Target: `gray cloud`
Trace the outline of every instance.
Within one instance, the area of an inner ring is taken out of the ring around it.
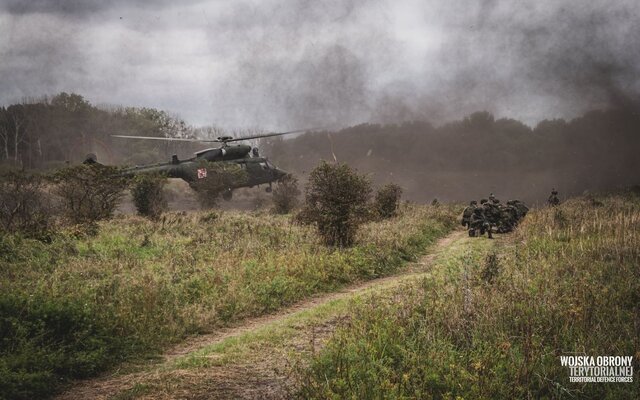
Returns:
[[[475,3],[455,1],[415,3],[415,12],[423,16],[422,24],[434,31],[441,45],[426,51],[424,55],[410,54],[410,47],[395,37],[404,20],[386,14],[395,6],[384,1],[334,2],[328,8],[324,2],[310,2],[315,6],[299,8],[286,6],[310,3],[279,1],[266,10],[245,4],[228,12],[223,21],[226,47],[214,49],[230,56],[235,73],[232,79],[216,89],[242,105],[242,98],[269,99],[258,103],[258,107],[242,106],[242,112],[264,120],[281,119],[314,125],[318,121],[347,124],[369,120],[387,122],[426,118],[439,122],[481,109],[521,118],[533,123],[543,117],[573,116],[593,107],[615,106],[637,97],[640,57],[634,39],[639,34],[638,9],[632,1],[586,3],[575,0],[556,2],[513,2],[501,0],[488,0]],[[326,54],[329,58],[337,47],[352,58],[349,63],[317,64]],[[418,63],[420,68],[407,68]]]
[[[84,16],[98,12],[108,10],[118,9],[123,10],[135,8],[140,8],[148,10],[153,9],[161,9],[176,3],[174,0],[155,0],[151,1],[145,0],[26,0],[4,0],[0,5],[0,9],[12,15],[21,15],[38,13],[51,14],[55,14],[60,16],[73,17]],[[206,0],[184,0],[179,3],[185,5],[201,3]]]
[[[36,13],[48,13],[64,15],[81,15],[97,11],[110,6],[112,2],[95,0],[96,1],[72,0],[33,0],[29,1],[15,0],[5,0],[0,6],[0,10],[4,10],[10,14],[17,15]]]
[[[640,50],[634,39],[640,36],[640,11],[633,0],[603,1],[526,1],[488,0],[471,3],[463,0],[394,2],[386,0],[305,0],[149,2],[143,1],[25,1],[7,0],[0,9],[0,74],[8,79],[0,80],[0,103],[61,90],[78,91],[93,101],[167,108],[196,123],[217,123],[229,126],[261,126],[271,128],[324,125],[341,126],[367,121],[392,122],[414,119],[430,119],[437,123],[481,109],[534,122],[545,117],[573,116],[592,107],[638,105]]]
[[[555,103],[563,114],[575,114],[591,107],[619,105],[620,100],[637,98],[640,48],[633,39],[640,34],[640,27],[636,22],[640,16],[637,5],[632,1],[597,1],[586,3],[578,1],[546,2],[527,2],[517,6],[505,1],[490,1],[479,7],[464,20],[466,24],[450,36],[448,47],[456,51],[445,54],[449,59],[441,65],[455,65],[452,76],[455,82],[447,89],[476,101],[483,97],[512,99],[519,106],[531,98],[542,97],[548,103]],[[455,16],[446,14],[446,10],[440,10],[445,21],[456,21]],[[501,102],[488,100],[486,106],[490,109]],[[528,107],[536,106],[534,101]]]

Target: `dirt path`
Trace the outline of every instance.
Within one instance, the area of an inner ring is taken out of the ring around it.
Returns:
[[[267,354],[259,355],[248,364],[240,363],[193,371],[176,370],[169,368],[176,360],[203,348],[220,343],[227,339],[239,336],[278,322],[336,300],[350,298],[370,290],[382,289],[395,286],[405,281],[417,278],[426,272],[438,254],[466,236],[466,232],[456,231],[437,241],[431,252],[406,268],[399,274],[367,281],[349,286],[337,292],[321,294],[269,315],[246,319],[231,327],[219,329],[212,333],[193,337],[170,349],[163,355],[162,360],[143,371],[126,374],[112,374],[80,382],[56,398],[60,400],[101,399],[118,398],[216,399],[233,398],[283,398],[284,377],[279,375],[273,370],[282,366],[274,360],[283,354]],[[320,343],[331,335],[338,321],[331,320],[314,327],[311,340]],[[147,397],[147,382],[154,382],[154,386],[164,385],[163,389]],[[296,348],[309,339],[305,336],[287,344]]]

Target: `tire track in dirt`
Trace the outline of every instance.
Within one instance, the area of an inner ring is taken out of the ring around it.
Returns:
[[[178,359],[202,348],[220,343],[226,339],[242,335],[288,318],[332,301],[356,296],[369,290],[395,285],[407,280],[411,280],[425,274],[438,254],[466,236],[466,231],[454,231],[447,236],[438,240],[429,253],[416,262],[409,265],[398,274],[370,280],[352,285],[335,292],[320,294],[271,314],[245,319],[229,327],[218,329],[214,332],[191,337],[165,352],[160,362],[150,366],[143,371],[124,374],[113,373],[89,380],[79,382],[57,397],[58,400],[108,399],[127,391],[150,380],[158,380],[164,368]],[[141,398],[196,398],[200,399],[245,398],[282,398],[283,394],[279,393],[278,385],[272,385],[266,378],[274,373],[258,364],[248,365],[235,365],[220,371],[204,374],[196,372],[171,371],[175,374],[193,375],[194,379],[214,379],[220,381],[216,385],[216,393],[209,392],[201,393],[190,393],[177,390],[172,393],[157,394],[151,397],[142,396]],[[320,334],[321,337],[329,337],[338,323],[329,321]],[[125,395],[121,398],[131,398]]]

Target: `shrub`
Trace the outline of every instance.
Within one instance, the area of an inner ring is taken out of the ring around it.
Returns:
[[[109,326],[96,318],[96,311],[81,303],[68,300],[45,298],[31,294],[1,294],[0,299],[0,342],[10,344],[0,350],[0,398],[20,399],[46,398],[51,396],[53,388],[66,378],[84,378],[93,375],[118,359],[116,350],[124,340],[114,335]]]
[[[126,187],[129,180],[119,174],[119,169],[115,167],[95,164],[91,165],[82,165],[66,168],[56,172],[54,178],[57,184],[55,192],[61,199],[61,204],[64,215],[70,222],[76,224],[89,223],[108,218],[112,216],[123,195],[123,191]]]
[[[166,176],[159,174],[144,174],[135,177],[131,191],[135,207],[140,215],[148,217],[153,220],[158,219],[167,208],[167,201],[163,193],[163,189],[167,182]]]
[[[274,206],[274,212],[278,214],[288,214],[298,205],[298,197],[301,193],[298,187],[298,180],[292,174],[288,174],[282,178],[274,190],[272,195]]]
[[[372,191],[370,181],[364,176],[357,173],[345,164],[330,164],[324,161],[310,173],[309,180],[305,193],[305,204],[297,218],[300,222],[307,224],[315,224],[325,244],[331,246],[348,247],[353,245],[358,227],[368,219],[369,214],[368,201]]]
[[[376,194],[373,207],[376,214],[383,219],[394,217],[397,213],[402,193],[402,188],[395,184],[387,184],[379,189]]]
[[[46,241],[50,240],[50,234],[53,228],[52,205],[51,196],[44,189],[46,182],[42,175],[21,171],[14,171],[10,170],[0,174],[0,231],[11,233],[20,233],[27,237]]]
[[[248,178],[246,171],[237,165],[232,163],[208,162],[204,161],[200,163],[199,168],[205,168],[207,172],[207,178],[199,179],[191,183],[191,187],[197,192],[199,202],[203,208],[213,208],[218,204],[219,196],[225,192],[230,193],[233,188],[246,183]]]

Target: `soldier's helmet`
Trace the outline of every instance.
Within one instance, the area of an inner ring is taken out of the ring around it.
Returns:
[[[480,200],[480,204],[482,204],[482,205],[488,202],[488,200],[483,198],[483,199]]]
[[[498,199],[494,197],[492,200],[492,201],[494,204],[498,204],[500,203],[499,199]]]
[[[516,204],[516,201],[514,200],[509,200],[505,203],[508,205],[512,205]]]
[[[88,153],[83,163],[83,164],[88,165],[96,164],[97,162],[97,156],[93,153]]]
[[[477,205],[477,201],[475,200],[474,200],[470,202],[470,205],[474,206],[472,205]]]

